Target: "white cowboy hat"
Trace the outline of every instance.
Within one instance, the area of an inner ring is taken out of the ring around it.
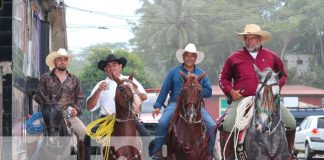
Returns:
[[[262,37],[262,42],[260,43],[264,43],[270,40],[271,40],[271,34],[269,32],[261,30],[260,26],[259,26],[255,24],[247,24],[244,29],[244,32],[240,33],[236,33],[243,38],[244,35],[251,34],[258,35]]]
[[[195,64],[199,64],[204,58],[204,53],[200,51],[198,51],[196,50],[196,46],[194,44],[190,43],[183,49],[178,49],[176,53],[176,57],[179,62],[181,63],[185,62],[183,60],[183,53],[186,52],[195,53],[197,54],[197,58],[195,62]]]
[[[48,54],[48,56],[46,58],[46,64],[47,64],[49,68],[53,69],[55,67],[54,60],[59,57],[68,57],[68,62],[70,62],[72,58],[72,56],[67,54],[67,51],[63,48],[61,48],[56,51],[54,51]]]

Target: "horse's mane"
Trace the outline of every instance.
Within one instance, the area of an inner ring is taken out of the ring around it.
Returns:
[[[271,86],[264,86],[263,99],[260,107],[264,107],[262,108],[266,111],[272,112],[276,112],[277,107],[276,106],[275,98],[274,98]]]
[[[182,89],[178,98],[176,109],[174,113],[174,115],[171,122],[173,122],[171,124],[174,122],[176,122],[180,115],[181,110],[181,106],[183,106],[183,98]]]
[[[179,118],[181,110],[181,109],[183,105],[184,93],[183,95],[184,90],[183,89],[186,85],[187,84],[191,84],[193,80],[194,81],[196,77],[196,76],[192,74],[188,74],[190,75],[187,75],[187,81],[184,82],[186,83],[184,83],[180,92],[180,94],[178,98],[177,103],[176,109],[173,117],[172,122],[177,122],[175,121]]]

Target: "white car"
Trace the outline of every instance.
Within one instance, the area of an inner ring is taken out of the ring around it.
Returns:
[[[158,96],[158,93],[147,93],[147,100],[144,101],[142,105],[141,112],[139,116],[140,121],[142,122],[147,130],[149,130],[152,135],[154,134],[155,129],[162,114],[164,109],[164,107],[161,108],[161,112],[157,117],[153,118],[152,113],[153,109],[154,111],[153,104],[155,103]]]
[[[305,159],[312,159],[312,157],[316,154],[324,154],[324,116],[310,116],[306,118],[301,122],[301,123],[296,129],[295,139],[294,150],[295,156],[300,151],[305,153]]]

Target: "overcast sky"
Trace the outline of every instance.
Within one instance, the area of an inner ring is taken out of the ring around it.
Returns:
[[[135,21],[139,18],[135,14],[136,9],[141,8],[141,3],[137,0],[71,0],[65,0],[66,6],[66,19],[67,27],[68,45],[69,49],[73,54],[77,54],[81,50],[91,45],[97,44],[105,42],[128,42],[129,39],[133,37],[133,35],[130,31],[130,26],[128,26],[127,21]],[[107,28],[105,29],[98,29],[100,28]]]

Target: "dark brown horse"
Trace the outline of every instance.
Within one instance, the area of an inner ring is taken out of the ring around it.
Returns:
[[[120,79],[117,77],[113,77],[117,84],[115,99],[116,115],[115,121],[114,128],[111,139],[109,155],[109,160],[113,159],[117,159],[123,157],[129,160],[138,160],[142,159],[140,149],[141,151],[141,143],[139,137],[136,137],[135,119],[134,115],[139,111],[139,108],[143,98],[141,96],[136,85],[133,81],[133,72],[128,79]]]
[[[42,111],[43,117],[45,124],[44,138],[40,140],[40,142],[38,145],[38,150],[36,155],[35,153],[33,159],[72,159],[76,159],[77,147],[77,138],[75,134],[72,130],[70,125],[66,118],[67,113],[63,114],[66,112],[61,106],[58,102],[59,97],[57,98],[50,96],[50,101],[52,102],[47,102],[42,104]]]
[[[170,136],[167,143],[168,149],[168,158],[180,160],[180,159],[193,160],[209,160],[210,158],[207,139],[207,129],[205,125],[202,120],[201,108],[204,104],[202,95],[203,89],[199,82],[206,76],[206,72],[198,77],[192,74],[186,75],[180,71],[179,73],[183,79],[184,83],[177,102],[177,107],[173,118],[170,124],[169,133]]]

